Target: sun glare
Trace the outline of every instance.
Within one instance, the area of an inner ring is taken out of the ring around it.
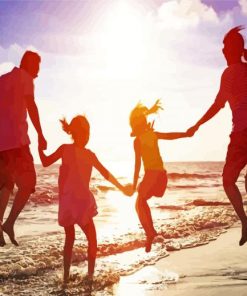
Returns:
[[[101,29],[102,44],[104,48],[106,55],[105,57],[109,74],[110,75],[115,75],[116,71],[121,72],[124,77],[127,74],[132,76],[137,75],[140,69],[142,61],[145,56],[145,39],[144,41],[145,20],[144,15],[138,9],[134,2],[122,1],[117,1],[107,11],[104,19],[104,23]]]

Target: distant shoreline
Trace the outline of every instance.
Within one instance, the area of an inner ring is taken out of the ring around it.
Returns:
[[[201,160],[197,160],[195,161],[168,161],[164,162],[167,164],[180,163],[186,164],[187,162],[188,164],[191,163],[223,163],[226,161],[224,160],[215,160],[217,161],[211,160],[207,161]],[[33,163],[36,165],[43,165],[40,163]],[[57,165],[59,165],[59,163],[54,164]],[[114,161],[109,161],[112,162]]]

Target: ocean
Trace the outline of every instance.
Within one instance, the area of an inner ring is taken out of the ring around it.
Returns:
[[[98,251],[93,286],[89,285],[85,277],[87,269],[87,242],[80,228],[76,226],[76,239],[73,251],[71,274],[71,281],[66,293],[62,288],[64,231],[57,223],[58,197],[58,164],[47,168],[37,165],[37,182],[36,191],[32,196],[17,221],[15,229],[19,247],[12,246],[6,237],[7,246],[0,248],[0,295],[113,295],[113,288],[121,276],[132,273],[165,257],[175,250],[182,252],[186,248],[194,248],[216,239],[237,221],[236,215],[223,190],[221,174],[224,162],[175,162],[165,164],[168,174],[168,185],[165,195],[161,198],[152,198],[149,202],[151,209],[155,227],[160,236],[155,239],[151,253],[145,253],[144,247],[145,241],[144,232],[140,225],[135,212],[135,204],[136,194],[131,197],[125,196],[100,176],[97,172],[93,173],[90,187],[95,196],[98,207],[98,214],[94,219],[97,231]],[[246,196],[244,170],[240,176],[238,182],[241,193]],[[175,282],[179,279],[177,274],[168,272],[165,281],[170,282]],[[122,176],[119,180],[123,185],[127,182],[126,176]],[[9,206],[5,214],[7,215],[9,210]]]

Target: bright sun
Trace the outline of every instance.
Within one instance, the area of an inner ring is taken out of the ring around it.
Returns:
[[[127,1],[117,1],[108,9],[105,15],[103,24],[101,28],[101,43],[104,48],[107,67],[110,75],[114,75],[120,68],[123,76],[127,74],[135,77],[141,70],[141,66],[143,59],[145,56],[145,36],[144,32],[145,24],[145,18],[136,5]]]

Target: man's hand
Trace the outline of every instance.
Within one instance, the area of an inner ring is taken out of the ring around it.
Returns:
[[[47,142],[43,135],[39,135],[38,139],[38,143],[39,149],[44,150],[48,149],[47,148]]]

